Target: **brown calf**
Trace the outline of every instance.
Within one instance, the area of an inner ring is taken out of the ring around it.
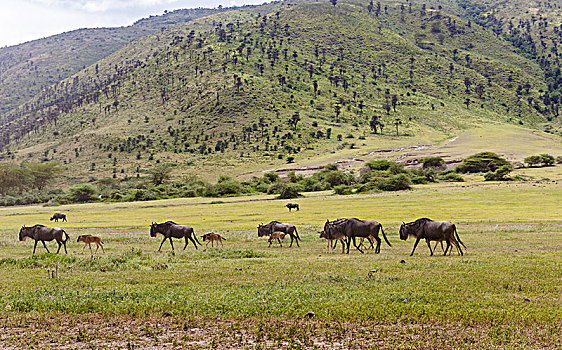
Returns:
[[[202,236],[203,241],[207,241],[206,246],[207,247],[210,241],[212,248],[215,241],[217,245],[218,248],[219,241],[222,247],[223,247],[222,239],[223,240],[227,240],[220,235],[221,234],[213,233],[207,233]]]
[[[269,242],[269,246],[270,248],[274,240],[277,240],[281,248],[282,246],[282,240],[283,242],[286,234],[285,232],[275,231],[270,235],[270,236],[268,240]]]
[[[100,246],[102,249],[103,253],[105,253],[103,245],[100,237],[91,235],[80,235],[77,240],[77,242],[84,242],[85,244],[83,248],[82,253],[83,255],[86,245],[88,245],[93,256],[91,245],[92,243],[96,243],[97,247],[95,252],[96,254]]]
[[[324,238],[328,241],[327,246],[327,253],[329,252],[330,246],[331,248],[332,254],[339,240],[342,246],[342,253],[346,252],[344,251],[345,246],[345,240],[346,236],[342,233],[336,233],[330,238],[328,234],[324,231],[320,231],[320,238]]]

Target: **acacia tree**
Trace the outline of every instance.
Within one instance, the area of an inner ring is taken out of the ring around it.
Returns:
[[[60,174],[63,170],[58,162],[46,162],[44,163],[29,163],[23,164],[24,169],[26,169],[29,175],[29,180],[31,186],[40,190],[44,189],[46,185],[53,180]]]
[[[169,165],[165,164],[160,164],[152,169],[150,172],[151,180],[152,183],[157,186],[164,183],[166,181],[170,179],[171,168]]]

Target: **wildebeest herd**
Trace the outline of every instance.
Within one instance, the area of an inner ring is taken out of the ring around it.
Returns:
[[[379,231],[388,246],[392,247],[380,223],[373,220],[362,220],[355,218],[344,218],[325,222],[323,229],[320,233],[320,237],[327,240],[327,253],[331,247],[332,253],[339,240],[342,246],[342,253],[349,253],[351,242],[363,254],[365,249],[364,240],[368,241],[376,254],[380,253],[382,240],[379,236]],[[445,242],[444,256],[451,253],[453,244],[456,248],[459,254],[464,255],[461,246],[466,247],[458,235],[455,224],[448,221],[435,221],[428,218],[421,218],[409,223],[402,222],[399,231],[400,240],[406,240],[409,236],[416,239],[410,256],[412,256],[420,240],[425,239],[432,256],[438,244]],[[172,221],[161,223],[152,222],[149,231],[151,237],[155,237],[159,234],[164,237],[157,252],[160,252],[165,241],[169,240],[172,250],[174,250],[172,238],[185,240],[184,251],[191,240],[196,250],[200,244],[191,226],[179,224]],[[57,255],[63,245],[66,254],[67,252],[66,244],[70,237],[65,230],[57,227],[48,227],[38,224],[30,227],[22,226],[19,233],[20,242],[29,237],[35,241],[33,252],[35,254],[37,243],[40,241],[49,253],[45,242],[55,240],[58,245]],[[290,248],[295,241],[298,248],[301,239],[295,225],[290,223],[284,223],[277,221],[272,221],[267,224],[259,224],[257,228],[258,237],[268,236],[269,247],[276,242],[281,248],[286,236],[291,238]],[[77,242],[85,242],[82,252],[88,244],[92,253],[91,243],[97,244],[96,253],[100,246],[105,253],[100,237],[89,235],[80,235]],[[204,241],[211,242],[212,248],[214,243],[223,245],[224,237],[216,233],[208,233],[201,236]],[[61,219],[66,222],[66,215],[62,213],[56,213],[49,219],[57,221]],[[286,207],[299,209],[297,203],[289,203]],[[438,242],[432,250],[430,243],[433,241]],[[357,242],[358,237],[360,241],[358,246]]]

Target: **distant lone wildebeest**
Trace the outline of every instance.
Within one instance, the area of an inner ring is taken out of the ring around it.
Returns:
[[[328,241],[327,245],[327,249],[326,253],[330,253],[329,252],[330,247],[332,252],[333,253],[338,241],[341,243],[342,249],[342,254],[345,253],[345,242],[346,236],[342,233],[336,233],[330,237],[329,236],[325,231],[321,231],[320,234],[320,238],[324,238]]]
[[[277,240],[281,248],[282,246],[282,241],[284,242],[285,237],[286,233],[285,232],[275,231],[270,236],[268,240],[269,244],[269,247],[271,247],[272,243],[276,240]]]
[[[433,251],[430,244],[431,241],[435,241],[439,242],[446,241],[447,245],[443,254],[446,255],[448,250],[453,248],[451,245],[455,245],[460,254],[463,255],[459,243],[466,248],[463,242],[461,241],[454,224],[448,221],[436,221],[426,218],[420,218],[413,222],[401,224],[399,233],[400,235],[400,239],[405,240],[410,236],[416,237],[416,241],[410,256],[412,256],[420,240],[425,239],[430,251],[430,255],[433,255]]]
[[[210,241],[212,247],[213,247],[213,243],[216,242],[218,248],[219,241],[222,247],[223,247],[222,239],[223,240],[227,240],[220,235],[221,234],[213,233],[208,233],[201,236],[203,240],[203,241],[207,241],[206,246],[207,247]]]
[[[262,224],[258,225],[258,237],[262,237],[264,236],[271,235],[273,232],[278,231],[283,232],[287,234],[291,237],[291,242],[289,247],[292,247],[293,241],[294,239],[298,247],[300,247],[299,242],[300,238],[297,231],[295,225],[288,223],[283,223],[276,221],[272,221],[269,223],[264,225]]]
[[[58,222],[59,219],[62,219],[63,222],[65,222],[67,221],[66,216],[66,214],[62,213],[55,213],[51,216],[50,221],[53,221]]]
[[[297,211],[300,210],[299,205],[298,203],[289,203],[285,205],[287,206],[286,207],[290,210],[288,211],[291,212],[291,209],[296,209]]]
[[[45,243],[47,241],[56,240],[58,245],[58,249],[56,254],[58,254],[61,248],[61,245],[64,245],[65,252],[67,255],[66,243],[70,237],[63,229],[56,227],[47,227],[43,225],[33,225],[35,226],[28,227],[22,226],[19,233],[19,240],[22,241],[28,237],[35,240],[33,255],[35,254],[36,248],[38,241],[41,241],[48,253],[50,253]],[[67,236],[63,240],[63,234]]]
[[[104,248],[102,244],[103,243],[100,237],[91,235],[80,235],[77,240],[78,244],[80,242],[84,242],[85,244],[83,248],[82,253],[83,255],[86,245],[88,245],[90,249],[92,255],[97,253],[98,250],[101,246],[103,253],[105,253]],[[95,253],[92,253],[91,243],[95,243],[97,245]]]
[[[355,247],[362,253],[364,253],[356,243],[356,237],[365,238],[373,237],[377,242],[375,249],[375,253],[380,253],[381,240],[378,236],[379,230],[380,230],[387,244],[392,247],[385,234],[381,224],[373,220],[362,220],[355,218],[351,218],[347,219],[341,219],[330,222],[328,219],[324,226],[324,230],[331,237],[338,233],[342,233],[346,236],[347,250],[346,252],[349,253],[349,250],[352,239]]]
[[[158,223],[153,222],[150,227],[150,237],[156,237],[158,233],[164,236],[158,251],[159,253],[164,242],[169,239],[173,251],[174,250],[172,238],[185,238],[185,243],[184,248],[184,251],[187,246],[190,239],[197,250],[198,249],[197,244],[201,245],[196,236],[192,227],[188,225],[183,225],[177,224],[172,221],[166,221],[168,222],[158,224]]]

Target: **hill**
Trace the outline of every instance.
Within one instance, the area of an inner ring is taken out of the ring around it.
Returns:
[[[254,8],[228,11],[175,26],[138,40],[73,76],[48,88],[4,118],[0,139],[2,159],[20,162],[31,159],[52,160],[64,163],[69,171],[68,183],[110,177],[125,179],[142,176],[158,163],[174,163],[176,176],[195,173],[216,179],[220,174],[241,175],[294,162],[303,165],[333,160],[338,158],[377,157],[376,150],[439,143],[473,128],[497,128],[507,124],[544,129],[555,116],[545,96],[549,88],[543,70],[536,60],[518,53],[512,44],[489,28],[463,16],[463,6],[404,5],[394,2],[384,2],[369,9],[368,2],[351,0],[332,6],[329,2],[277,3]]]
[[[19,45],[0,48],[0,116],[29,100],[37,94],[44,88],[61,81],[115,52],[122,48],[127,44],[139,38],[156,32],[162,29],[195,19],[228,10],[222,8],[218,9],[187,9],[168,12],[160,16],[153,16],[137,21],[133,25],[124,27],[81,29],[24,43]]]

